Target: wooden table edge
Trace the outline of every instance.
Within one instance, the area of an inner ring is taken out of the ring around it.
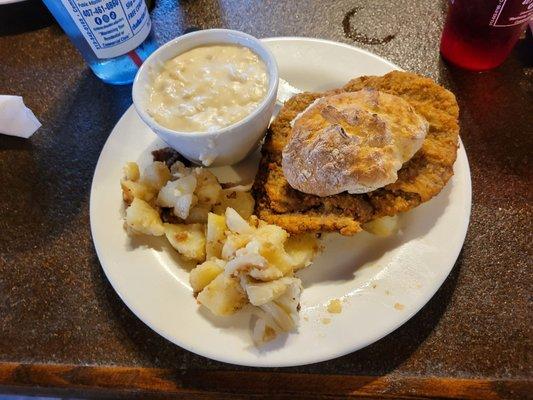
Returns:
[[[472,399],[500,399],[527,398],[533,391],[531,379],[478,379],[442,377],[388,376],[374,376],[303,374],[280,372],[270,372],[259,369],[251,371],[224,371],[193,369],[181,370],[108,366],[14,363],[5,362],[0,364],[0,392],[3,387],[7,392],[27,393],[80,395],[84,397],[121,396],[143,395],[148,396],[219,398],[237,398],[235,395],[277,397],[289,396],[326,398],[339,397],[393,398],[407,399],[422,398]]]

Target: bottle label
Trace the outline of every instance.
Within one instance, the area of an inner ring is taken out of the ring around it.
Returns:
[[[144,0],[62,0],[63,4],[98,58],[103,59],[116,57],[124,54],[138,47],[147,37],[151,28],[150,17]]]
[[[533,0],[519,0],[514,2],[507,0],[499,0],[489,24],[490,26],[499,27],[507,27],[521,24],[527,22],[533,15]],[[512,3],[514,4],[507,4]]]

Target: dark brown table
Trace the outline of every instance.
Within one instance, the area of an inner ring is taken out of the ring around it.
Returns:
[[[530,156],[533,149],[532,52],[531,40],[522,40],[509,59],[500,68],[481,74],[461,71],[442,63],[437,50],[446,6],[445,1],[359,0],[322,1],[158,0],[152,16],[159,43],[165,42],[191,27],[227,27],[245,31],[259,37],[280,36],[304,36],[326,38],[360,46],[387,58],[406,69],[432,77],[456,93],[461,109],[461,134],[470,162],[473,184],[473,205],[470,227],[463,250],[450,276],[432,300],[410,322],[371,346],[341,358],[319,364],[285,369],[251,369],[215,362],[187,352],[157,335],[135,317],[120,301],[103,274],[92,244],[89,226],[89,188],[99,152],[114,125],[131,103],[130,86],[108,86],[94,77],[68,39],[35,1],[12,6],[0,6],[0,94],[20,94],[44,125],[30,140],[0,136],[0,392],[90,397],[275,398],[331,397],[346,396],[410,398],[524,398],[532,395],[532,225]]]

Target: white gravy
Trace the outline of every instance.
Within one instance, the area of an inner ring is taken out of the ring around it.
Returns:
[[[265,63],[252,51],[246,47],[235,45],[209,45],[195,48],[165,62],[155,77],[149,91],[149,101],[148,112],[158,123],[173,130],[191,132],[205,132],[218,130],[240,121],[256,109],[266,95],[268,88],[268,77]]]

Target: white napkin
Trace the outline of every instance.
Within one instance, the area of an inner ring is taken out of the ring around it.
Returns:
[[[0,95],[0,133],[19,137],[28,138],[41,126],[41,124],[30,109],[25,106],[25,105],[21,96]]]

